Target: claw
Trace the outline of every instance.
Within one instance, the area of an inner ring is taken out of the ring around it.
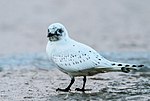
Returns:
[[[68,92],[72,90],[67,88],[63,89],[58,88],[58,89],[55,90],[57,91]]]
[[[82,91],[82,92],[86,91],[86,90],[82,88],[83,89],[77,88],[74,90],[78,91]]]

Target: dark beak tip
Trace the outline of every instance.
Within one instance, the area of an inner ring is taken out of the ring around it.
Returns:
[[[50,33],[48,33],[47,37],[50,37]]]

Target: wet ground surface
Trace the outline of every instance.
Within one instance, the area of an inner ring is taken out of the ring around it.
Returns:
[[[62,73],[58,70],[48,61],[47,56],[43,53],[37,53],[29,54],[24,54],[4,56],[0,56],[0,65],[1,69],[0,76],[0,97],[1,101],[9,101],[11,100],[18,101],[63,101],[61,100],[72,101],[101,101],[105,100],[112,101],[136,101],[134,100],[141,101],[150,101],[150,68],[145,68],[139,71],[135,74],[130,74],[118,72],[118,73],[113,72],[111,73],[106,73],[100,74],[93,76],[88,77],[86,85],[87,91],[84,93],[73,90],[77,87],[82,87],[82,77],[77,78],[72,88],[71,92],[57,92],[55,91],[58,87],[63,88],[67,86],[70,81],[70,77]],[[145,64],[146,66],[150,66],[150,53],[146,52],[131,52],[133,53],[125,52],[120,53],[100,52],[103,56],[110,60],[129,63],[138,64]]]

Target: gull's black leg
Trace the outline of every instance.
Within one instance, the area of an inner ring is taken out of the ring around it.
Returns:
[[[71,81],[67,88],[63,89],[58,88],[57,90],[56,88],[56,91],[60,91],[67,92],[71,90],[70,88],[74,82],[75,80],[74,76],[73,78],[72,76]]]
[[[86,77],[87,76],[84,76],[83,81],[83,86],[80,90],[80,88],[76,88],[75,90],[84,92],[85,90]]]

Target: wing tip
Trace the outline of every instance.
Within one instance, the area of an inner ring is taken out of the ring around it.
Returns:
[[[122,66],[121,71],[125,73],[129,73],[130,71],[130,69],[125,67],[123,67]]]

